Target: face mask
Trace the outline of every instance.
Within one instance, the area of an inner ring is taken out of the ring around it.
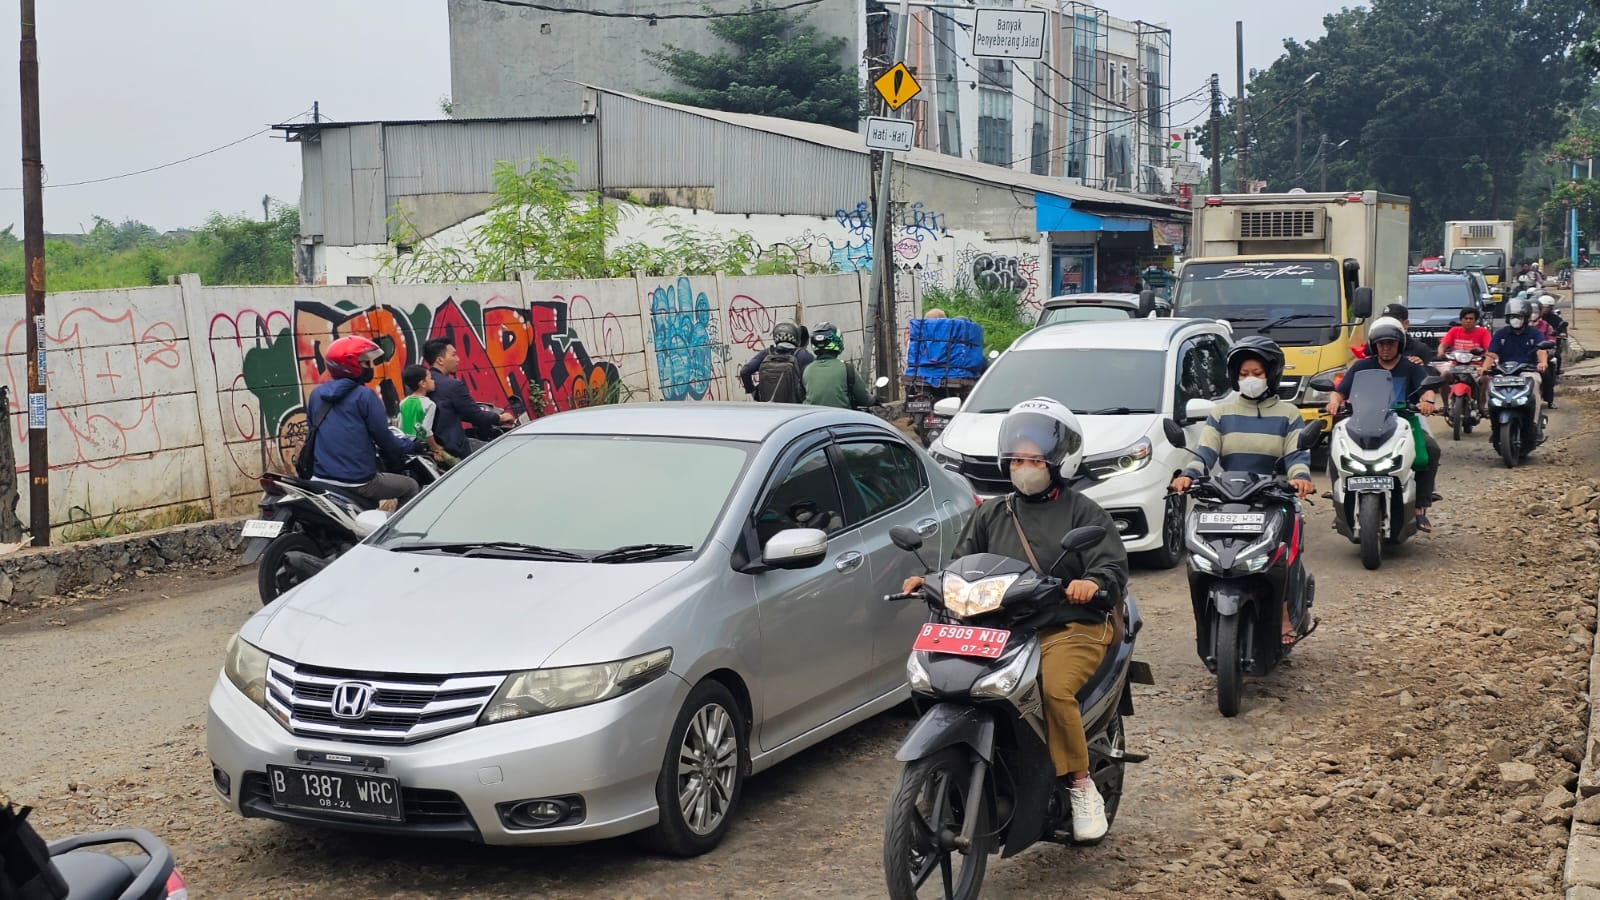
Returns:
[[[1025,496],[1034,496],[1044,493],[1051,485],[1051,477],[1047,468],[1031,466],[1017,466],[1012,468],[1010,477],[1012,483],[1019,493]]]
[[[1508,324],[1514,329],[1519,329],[1523,327],[1526,321],[1521,317],[1512,317],[1508,319]]]
[[[1261,377],[1242,377],[1239,383],[1239,391],[1245,398],[1254,400],[1264,397],[1268,391],[1268,384],[1266,379]]]
[[[375,370],[370,366],[364,366],[355,380],[360,384],[368,384],[375,378]]]

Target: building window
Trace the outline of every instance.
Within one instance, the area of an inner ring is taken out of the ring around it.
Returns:
[[[1145,85],[1146,89],[1145,103],[1146,121],[1149,137],[1149,160],[1151,165],[1162,166],[1168,164],[1166,149],[1168,138],[1165,127],[1163,95],[1161,54],[1158,47],[1148,45],[1144,52]]]
[[[1054,155],[1054,150],[1051,146],[1050,112],[1052,105],[1052,100],[1046,89],[1051,74],[1041,62],[1035,65],[1034,86],[1034,117],[1031,135],[1031,156],[1029,169],[1033,174],[1044,175],[1050,174],[1051,159]]]
[[[1008,167],[1013,163],[1012,138],[1012,96],[1009,90],[1005,91],[980,88],[979,93],[978,146],[979,160],[986,163]]]
[[[1072,70],[1069,90],[1066,177],[1083,181],[1088,177],[1087,158],[1090,154],[1091,131],[1094,125],[1092,98],[1093,89],[1099,73],[1097,42],[1098,24],[1094,16],[1075,15],[1072,36]]]
[[[935,90],[938,122],[939,151],[943,154],[961,156],[962,148],[959,108],[961,77],[955,52],[956,41],[954,21],[951,17],[935,11],[934,20],[934,55],[936,86]]]

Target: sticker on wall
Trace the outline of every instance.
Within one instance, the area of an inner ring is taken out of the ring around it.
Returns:
[[[29,430],[41,430],[47,428],[47,395],[43,393],[34,393],[29,395]]]

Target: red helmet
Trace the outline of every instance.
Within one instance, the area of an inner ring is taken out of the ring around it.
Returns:
[[[364,369],[370,368],[382,355],[382,350],[375,342],[365,337],[353,335],[340,338],[332,342],[324,354],[327,369],[332,376],[343,378],[361,378]]]

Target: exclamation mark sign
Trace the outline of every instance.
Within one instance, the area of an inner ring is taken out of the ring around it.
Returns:
[[[896,69],[893,74],[894,76],[893,80],[894,88],[893,93],[897,99],[901,94],[901,90],[905,72],[903,69]]]

